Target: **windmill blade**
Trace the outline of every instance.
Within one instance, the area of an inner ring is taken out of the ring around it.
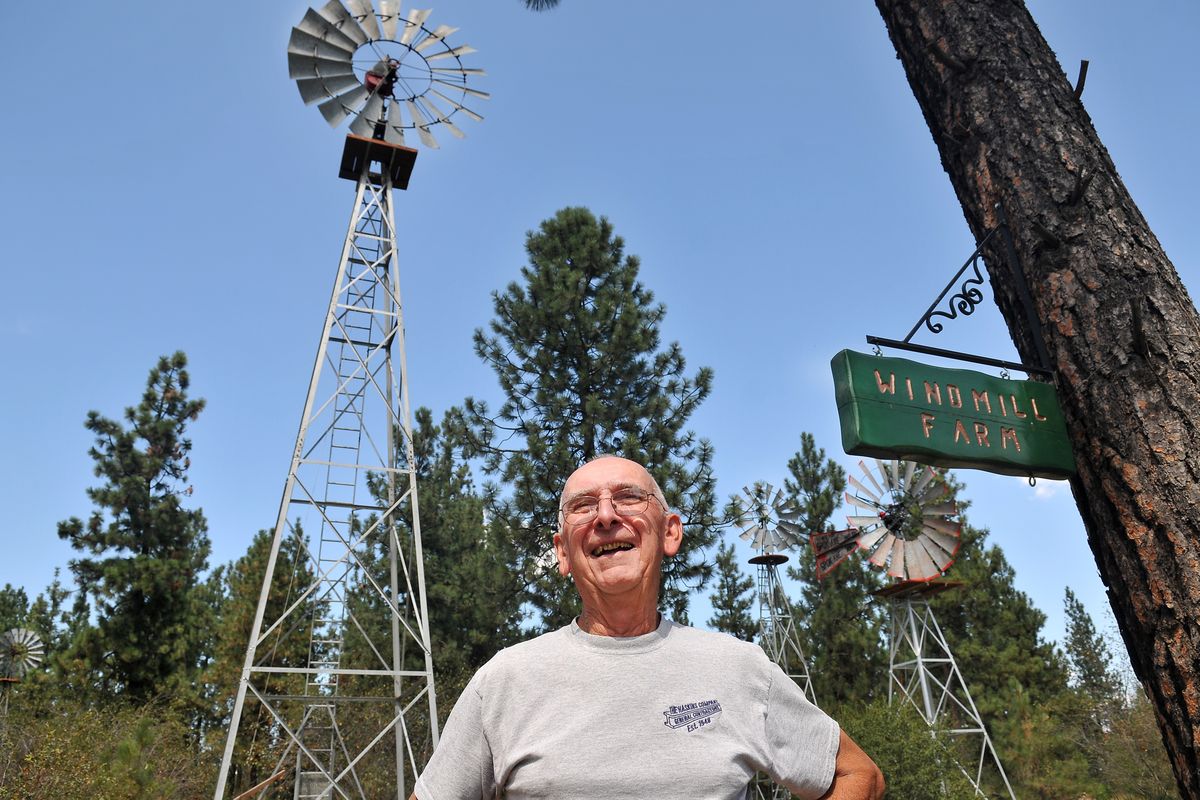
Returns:
[[[306,105],[336,97],[362,85],[360,81],[352,74],[326,77],[310,78],[301,78],[296,81],[301,97]]]
[[[405,29],[401,36],[399,43],[409,46],[431,12],[429,9],[422,10],[414,9],[409,12],[406,22]]]
[[[350,37],[341,31],[313,9],[309,8],[300,22],[297,26],[300,30],[309,34],[314,37],[348,51],[352,54],[359,46]]]
[[[484,76],[488,73],[482,68],[469,68],[458,66],[456,67],[431,67],[430,71],[436,73],[454,74]]]
[[[800,525],[787,520],[779,520],[778,525],[779,529],[788,535],[798,539],[803,537],[804,533]]]
[[[919,539],[915,541],[907,542],[904,552],[904,565],[905,577],[911,580],[928,581],[941,575],[941,571]]]
[[[936,477],[937,473],[933,468],[927,466],[923,471],[915,486],[912,487],[912,492],[914,496],[920,496],[926,489],[932,480]]]
[[[935,530],[946,534],[955,538],[960,538],[962,525],[958,522],[952,522],[934,517],[923,519],[923,527],[929,527]]]
[[[861,532],[856,541],[860,548],[867,551],[871,551],[878,546],[881,540],[890,533],[886,528],[882,526],[875,530],[868,532]]]
[[[933,501],[946,496],[952,495],[953,491],[951,487],[944,481],[939,483],[932,483],[925,488],[924,491],[917,496],[918,501],[923,504],[927,504]]]
[[[892,550],[887,573],[890,577],[901,579],[906,578],[905,558],[905,554],[907,547],[907,543],[902,539],[897,538],[893,543]]]
[[[354,50],[333,44],[296,27],[292,29],[292,33],[289,39],[289,52],[293,52],[342,62],[350,64]]]
[[[900,483],[899,460],[891,460],[886,462],[888,470],[888,477],[890,481],[890,487],[897,492],[901,492],[905,487]]]
[[[372,40],[380,38],[380,32],[372,5],[370,0],[345,0],[346,5],[366,34]]]
[[[385,141],[390,144],[399,145],[404,145],[403,121],[401,110],[401,104],[397,102],[390,103],[388,114],[388,119],[385,128]]]
[[[873,486],[878,494],[882,495],[884,491],[883,489],[875,479],[871,471],[863,460],[859,460],[859,465],[864,475]]]
[[[449,97],[436,89],[431,88],[430,92],[449,103],[454,107],[456,111],[461,111],[477,122],[483,122],[483,117],[470,109],[464,106],[456,100]]]
[[[477,52],[476,49],[468,45],[462,45],[427,57],[427,61],[433,61],[451,57],[459,57],[471,53]]]
[[[350,13],[339,0],[331,0],[316,12],[331,25],[354,43],[357,49],[368,41],[369,37]]]
[[[846,517],[849,524],[859,529],[864,529],[876,525],[882,525],[882,520],[877,516],[867,516],[854,515]]]
[[[917,467],[917,463],[910,461],[905,462],[905,468],[903,482],[904,487],[910,487],[912,484],[912,480],[914,472]]]
[[[383,38],[389,40],[395,40],[400,11],[400,0],[380,0],[379,4],[380,12],[380,18],[382,25]]]
[[[945,572],[954,561],[955,552],[946,550],[940,543],[931,536],[927,535],[922,535],[918,540],[926,550],[938,567],[941,572]]]
[[[890,555],[895,545],[899,540],[891,533],[885,531],[881,541],[873,552],[869,555],[867,561],[881,569],[886,567]]]
[[[751,524],[742,531],[739,535],[740,538],[744,540],[749,541],[753,538],[754,534],[758,527],[756,524]]]
[[[880,479],[884,487],[884,491],[889,492],[893,491],[893,485],[890,478],[890,473],[886,463],[879,459],[872,459],[877,467]]]
[[[308,78],[327,78],[346,75],[355,77],[350,60],[331,59],[315,56],[289,49],[288,56],[289,77],[293,79]]]
[[[425,118],[424,115],[417,104],[411,100],[406,100],[405,103],[408,109],[410,115],[413,119],[415,128],[422,142],[428,147],[432,149],[438,149],[439,145],[428,129],[430,121]]]
[[[923,525],[923,536],[929,540],[952,557],[956,555],[961,546],[961,539],[958,537],[933,528],[928,525]]]
[[[959,513],[957,505],[955,501],[951,501],[947,503],[937,504],[929,507],[921,506],[921,511],[923,516],[931,516],[935,515],[948,516],[954,516]]]
[[[874,493],[851,475],[847,475],[847,482],[862,495],[871,499],[878,503],[881,499],[879,494]]]
[[[856,507],[864,510],[881,512],[886,510],[882,505],[867,499],[859,498],[847,492],[844,497],[848,503]]]
[[[350,115],[354,113],[364,104],[371,93],[367,87],[361,85],[356,89],[321,103],[318,107],[325,119],[332,127],[336,127]]]
[[[439,25],[436,29],[431,32],[416,45],[413,47],[413,51],[420,52],[437,42],[441,41],[447,36],[459,30],[459,28],[443,25]]]
[[[451,132],[456,138],[465,139],[465,133],[460,129],[450,120],[448,115],[444,112],[428,97],[421,97],[420,101],[438,122]]]
[[[789,504],[778,512],[778,516],[781,524],[785,523],[796,525],[801,514],[801,510],[793,505]]]
[[[377,93],[372,93],[368,99],[366,104],[350,125],[350,133],[365,138],[373,137],[377,124],[384,120],[383,111],[384,98]]]

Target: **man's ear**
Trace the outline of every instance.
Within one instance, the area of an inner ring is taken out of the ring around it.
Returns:
[[[553,543],[558,562],[559,571],[562,576],[567,577],[571,574],[566,550],[561,532],[553,534]]]
[[[663,547],[664,555],[668,557],[673,556],[679,551],[682,543],[683,534],[681,517],[677,514],[672,513],[666,516],[663,538]]]

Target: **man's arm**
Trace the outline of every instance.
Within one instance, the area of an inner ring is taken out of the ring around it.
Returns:
[[[829,789],[819,800],[882,800],[885,790],[884,777],[875,763],[843,730],[840,734],[839,747],[835,763],[835,773]]]

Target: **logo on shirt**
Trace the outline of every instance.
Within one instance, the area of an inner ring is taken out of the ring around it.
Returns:
[[[689,733],[705,726],[712,724],[721,713],[722,709],[718,701],[714,699],[684,704],[679,706],[671,705],[663,713],[666,726],[673,729],[685,728]]]

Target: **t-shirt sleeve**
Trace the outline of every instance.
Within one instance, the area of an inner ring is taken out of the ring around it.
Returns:
[[[479,677],[478,672],[463,691],[448,718],[435,751],[416,783],[414,792],[419,800],[489,800],[495,796],[495,784],[492,754],[482,727],[482,701],[478,685]]]
[[[767,699],[766,724],[767,771],[776,782],[785,786],[798,797],[807,800],[824,795],[832,783],[841,730],[837,723],[809,701],[800,687],[773,663]]]

